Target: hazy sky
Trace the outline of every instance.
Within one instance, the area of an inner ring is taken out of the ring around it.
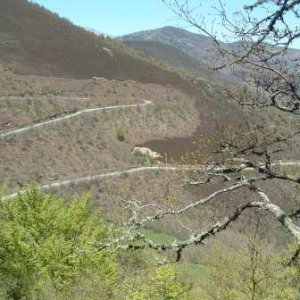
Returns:
[[[66,17],[74,23],[83,27],[114,36],[118,36],[142,30],[152,29],[168,25],[185,27],[185,25],[176,18],[174,16],[173,12],[163,4],[162,0],[32,0],[51,10],[56,12],[61,16]],[[255,2],[252,0],[225,0],[228,11],[232,14],[244,5]],[[207,3],[201,8],[201,12],[205,14],[209,18],[214,12],[211,6],[218,0],[209,0],[205,1],[193,0],[189,0],[197,4],[201,2]],[[296,46],[300,48],[300,41]]]

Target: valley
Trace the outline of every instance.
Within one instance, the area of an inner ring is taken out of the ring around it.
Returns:
[[[224,271],[236,268],[232,276],[242,273],[237,259],[248,269],[250,251],[258,247],[256,260],[266,264],[266,275],[275,265],[278,270],[282,260],[290,256],[297,242],[299,223],[300,132],[298,111],[280,109],[272,102],[262,106],[256,105],[256,90],[244,81],[251,75],[245,66],[214,71],[210,65],[223,59],[208,50],[213,46],[209,37],[171,26],[129,34],[115,38],[91,32],[33,2],[24,0],[2,0],[0,6],[0,219],[3,228],[9,227],[0,234],[6,242],[0,248],[0,277],[6,278],[5,272],[11,273],[8,281],[0,285],[0,298],[7,299],[108,299],[140,300],[191,299],[220,300],[207,286]],[[160,298],[162,294],[147,292],[154,277],[157,283],[173,281],[179,296]],[[281,62],[294,67],[300,53],[298,49],[289,48]],[[219,42],[226,49],[236,50],[242,44]],[[224,300],[243,300],[238,292],[236,297],[230,295]],[[253,300],[276,300],[271,296]],[[18,249],[20,254],[14,255],[13,249]],[[166,266],[166,275],[154,272],[164,271]],[[214,267],[215,258],[220,267]],[[248,107],[244,103],[255,103]]]

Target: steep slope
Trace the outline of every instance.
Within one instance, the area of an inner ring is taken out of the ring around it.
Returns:
[[[168,26],[160,28],[146,31],[142,31],[126,35],[120,38],[123,41],[131,41],[129,42],[138,41],[149,41],[161,42],[176,48],[188,54],[199,61],[206,63],[211,59],[215,58],[213,53],[210,50],[213,45],[210,39],[206,36],[201,34],[193,33],[189,31],[175,27]],[[300,53],[300,49],[289,49],[284,58],[285,60],[292,59],[299,57]],[[228,48],[234,49],[239,47],[239,42],[225,43],[219,42]]]
[[[166,62],[174,66],[188,70],[194,74],[199,75],[200,69],[205,69],[204,65],[200,64],[196,59],[182,51],[176,48],[161,42],[153,41],[125,41],[124,43],[129,47],[133,48],[137,50],[142,51],[146,54]]]
[[[151,30],[143,31],[124,36],[120,38],[123,41],[128,43],[153,42],[160,42],[177,49],[181,51],[195,59],[199,62],[206,65],[209,64],[214,64],[222,60],[221,55],[212,51],[213,45],[211,41],[207,36],[190,32],[183,29],[169,26]],[[227,78],[227,80],[236,82],[237,83],[243,83],[242,79],[248,75],[248,71],[241,67],[236,67],[234,70],[228,67],[221,70],[222,76]],[[274,61],[280,60],[290,67],[294,67],[298,68],[294,61],[295,59],[300,57],[300,50],[291,48],[282,56],[278,56]],[[226,43],[219,42],[222,45],[230,49],[236,49],[240,46],[240,42]],[[186,59],[187,64],[190,59]],[[154,57],[157,53],[153,53]],[[164,57],[157,57],[162,59]]]
[[[23,0],[1,0],[0,5],[0,63],[10,66],[15,71],[22,74],[28,74],[61,76],[77,78],[90,78],[94,76],[102,76],[111,79],[132,79],[147,82],[157,82],[165,84],[184,85],[179,77],[171,72],[162,69],[140,58],[131,50],[126,49],[121,43],[106,38],[100,37],[81,28],[37,5]]]
[[[124,42],[127,46],[135,49],[136,50],[141,51],[148,56],[156,58],[160,61],[165,62],[169,64],[169,66],[173,67],[182,73],[194,77],[201,77],[210,80],[223,82],[233,82],[234,80],[229,76],[224,76],[221,72],[217,71],[212,71],[211,67],[206,63],[201,62],[192,56],[181,50],[173,46],[156,41],[138,41],[125,40]]]
[[[190,32],[180,28],[169,26],[147,31],[143,31],[124,36],[120,38],[123,42],[129,43],[152,42],[159,42],[176,49],[186,54],[189,58],[185,57],[185,64],[190,64],[189,62],[191,58],[199,64],[206,67],[207,70],[203,72],[200,76],[214,78],[214,79],[218,78],[222,81],[225,81],[233,83],[241,83],[241,76],[245,73],[237,68],[233,73],[231,69],[224,69],[217,72],[212,72],[208,66],[214,64],[221,59],[217,54],[212,51],[213,45],[212,41],[207,36]],[[161,56],[156,56],[157,53],[153,53],[152,55],[160,59],[165,59]],[[175,54],[170,51],[169,56],[173,56]],[[167,51],[165,56],[169,55]],[[168,61],[170,61],[169,57]]]
[[[194,58],[204,63],[213,56],[208,51],[212,44],[209,38],[203,35],[190,32],[186,30],[179,28],[169,26],[147,31],[143,31],[135,33],[121,37],[121,40],[126,41],[154,41],[161,42],[165,44],[169,45],[181,50],[190,55]]]

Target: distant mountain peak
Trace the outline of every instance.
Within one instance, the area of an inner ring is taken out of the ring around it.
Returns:
[[[206,62],[208,55],[208,50],[212,45],[212,43],[208,37],[204,35],[191,32],[185,29],[177,27],[169,26],[159,28],[150,30],[141,31],[120,37],[122,41],[145,41],[160,42],[176,48],[190,55],[200,61]]]
[[[166,26],[158,28],[140,31],[120,37],[121,40],[137,40],[138,37],[142,40],[146,40],[150,38],[155,39],[157,39],[159,35],[163,35],[167,34],[179,38],[184,36],[187,38],[195,38],[209,40],[207,39],[209,38],[204,35],[191,32],[186,29],[178,27],[172,26]]]

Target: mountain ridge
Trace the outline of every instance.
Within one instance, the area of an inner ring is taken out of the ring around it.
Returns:
[[[203,34],[192,32],[188,30],[179,27],[171,26],[166,26],[153,29],[140,31],[118,37],[121,41],[159,41],[165,44],[171,45],[182,50],[185,48],[181,45],[185,45],[186,49],[193,46],[197,46],[206,47],[205,51],[206,50],[213,46],[213,43],[209,37]],[[219,41],[221,45],[232,47],[236,48],[240,41],[225,42]],[[296,52],[300,55],[300,49],[294,48],[289,48],[288,52]],[[198,50],[203,52],[203,48]]]
[[[17,74],[52,76],[86,79],[95,76],[121,80],[131,79],[136,81],[168,84],[189,89],[188,84],[176,74],[160,67],[140,57],[132,50],[128,49],[121,43],[110,38],[99,36],[73,24],[69,21],[35,3],[24,0],[1,0],[0,5],[0,64],[7,66]]]
[[[151,30],[141,31],[120,37],[121,40],[128,45],[130,44],[136,43],[135,48],[139,48],[137,43],[158,43],[156,42],[162,43],[183,52],[191,58],[201,64],[214,66],[218,62],[222,61],[224,57],[212,48],[214,48],[213,42],[205,35],[194,33],[184,29],[170,26],[167,26]],[[238,66],[233,69],[228,66],[214,73],[221,75],[221,77],[229,82],[240,84],[249,76],[249,69]],[[284,54],[274,58],[274,62],[279,59],[289,67],[295,67],[293,60],[300,57],[300,49],[289,48]],[[222,46],[231,50],[238,49],[240,41],[238,41],[227,43],[220,41],[219,42]],[[155,56],[159,59],[162,59],[169,54],[165,53],[166,54]],[[167,57],[167,61],[171,61],[171,57]],[[147,47],[144,47],[145,52],[147,52]],[[169,51],[169,52],[171,56],[171,51]]]
[[[121,41],[154,41],[163,43],[174,47],[185,52],[203,63],[209,56],[206,50],[213,45],[209,38],[203,35],[191,32],[184,29],[179,28],[170,26],[163,27],[151,30],[141,31],[120,37]]]

